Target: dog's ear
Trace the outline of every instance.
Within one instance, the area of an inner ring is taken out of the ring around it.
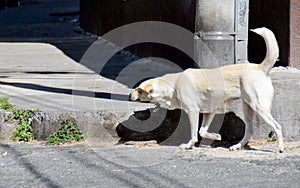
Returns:
[[[143,88],[144,92],[145,92],[149,94],[151,94],[155,91],[154,90],[151,84],[148,84]]]
[[[142,89],[138,87],[138,88],[135,89],[135,93],[136,91],[139,95],[140,94],[144,91]]]

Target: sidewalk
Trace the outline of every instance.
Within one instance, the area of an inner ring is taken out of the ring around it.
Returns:
[[[123,111],[143,109],[148,105],[138,103],[128,102],[130,90],[126,85],[104,77],[74,61],[54,46],[44,43],[1,43],[0,45],[0,66],[1,78],[0,95],[9,97],[11,103],[17,105],[18,108],[30,109],[34,108],[46,112],[96,111],[100,110],[115,111]],[[109,94],[114,94],[119,95],[123,99],[115,100]],[[105,50],[105,44],[102,49]]]

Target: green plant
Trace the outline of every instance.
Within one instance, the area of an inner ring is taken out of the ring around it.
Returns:
[[[76,123],[69,118],[67,118],[62,122],[61,127],[57,132],[52,134],[47,138],[46,142],[47,144],[58,145],[68,143],[81,141],[85,139],[85,136],[83,132],[79,130],[79,129]]]
[[[274,131],[271,131],[268,136],[267,142],[273,142],[277,141],[277,139],[275,135],[273,134],[275,134]]]
[[[18,126],[14,132],[13,133],[12,139],[16,141],[23,141],[27,142],[33,139],[33,129],[31,125],[31,119],[34,115],[36,111],[37,110],[27,110],[13,108],[12,113],[9,117],[9,120],[13,120],[17,122]]]
[[[9,99],[6,97],[1,97],[0,100],[0,107],[4,110],[5,110],[11,113],[6,117],[5,122],[15,123],[18,125],[16,129],[16,130],[13,131],[12,139],[15,141],[25,141],[25,142],[29,141],[33,139],[33,129],[31,125],[31,119],[35,113],[37,111],[34,109],[30,110],[18,109],[13,105],[9,104]]]
[[[267,139],[267,142],[273,142],[277,141],[277,139],[274,135],[273,137]]]
[[[1,109],[6,110],[11,110],[13,107],[9,102],[7,97],[1,97],[0,100],[0,105]]]
[[[24,121],[23,121],[21,125],[19,125],[13,133],[13,135],[12,139],[16,141],[23,141],[27,142],[33,139],[33,131],[32,127],[28,122]]]

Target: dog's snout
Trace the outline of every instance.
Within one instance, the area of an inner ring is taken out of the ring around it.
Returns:
[[[131,93],[129,97],[130,101],[138,101],[139,103],[140,99],[139,98],[131,96],[133,95]]]
[[[129,97],[131,101],[139,101],[139,92],[138,94],[137,90],[133,90],[130,94],[130,95]]]

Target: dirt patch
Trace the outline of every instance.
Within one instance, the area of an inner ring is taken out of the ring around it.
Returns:
[[[193,152],[206,155],[209,157],[218,158],[231,158],[251,160],[263,160],[280,159],[292,157],[300,157],[300,141],[294,142],[285,142],[285,149],[284,153],[279,153],[277,149],[277,142],[271,142],[263,141],[251,140],[244,149],[236,151],[231,151],[230,152],[228,148],[220,147],[203,147],[203,146],[193,148]]]

